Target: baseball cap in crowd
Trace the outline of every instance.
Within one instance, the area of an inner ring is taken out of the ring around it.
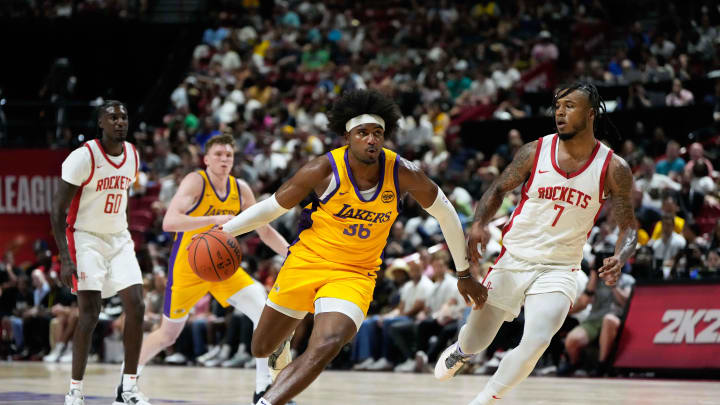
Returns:
[[[409,265],[404,259],[398,258],[399,259],[394,259],[392,263],[388,266],[385,272],[387,278],[394,280],[394,275],[395,271],[402,271],[408,274],[409,270]]]

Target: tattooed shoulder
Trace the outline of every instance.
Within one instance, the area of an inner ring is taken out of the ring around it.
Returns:
[[[537,147],[538,141],[534,141],[526,144],[521,147],[514,156],[512,161],[504,170],[497,181],[499,187],[498,191],[503,192],[507,192],[514,189],[523,183],[529,176],[534,164],[534,160]]]
[[[631,193],[633,181],[633,177],[632,172],[627,162],[622,158],[616,155],[613,155],[608,174],[610,178],[611,193],[616,195],[619,194],[628,195]]]

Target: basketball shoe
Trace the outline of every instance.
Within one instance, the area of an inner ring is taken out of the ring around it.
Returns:
[[[292,357],[290,343],[292,338],[292,334],[277,348],[275,352],[271,354],[268,358],[268,364],[273,382],[279,373],[292,361]]]
[[[455,343],[444,350],[436,363],[434,373],[436,379],[442,380],[446,380],[454,376],[456,373],[472,355],[465,355],[459,351],[459,344]]]
[[[81,391],[77,389],[72,389],[65,397],[64,405],[84,405],[84,397]]]
[[[270,388],[270,386],[269,385],[266,389],[260,392],[255,392],[253,396],[253,400],[252,404],[254,405],[258,403],[263,396]],[[285,404],[287,405],[296,405],[298,404],[292,399]]]
[[[128,404],[135,405],[151,405],[148,398],[140,392],[137,386],[135,386],[129,391],[122,391],[122,385],[118,385],[116,392],[116,398],[112,405],[124,405]]]

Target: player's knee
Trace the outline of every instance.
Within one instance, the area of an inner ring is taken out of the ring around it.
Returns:
[[[549,346],[551,342],[552,336],[534,336],[525,340],[524,344],[531,350],[534,351],[543,351]]]
[[[258,334],[254,334],[251,343],[251,353],[254,357],[259,358],[266,358],[270,356],[277,348],[272,346],[271,342],[267,340],[258,337]]]
[[[142,323],[144,315],[145,309],[145,304],[141,299],[139,302],[135,302],[125,310],[127,320],[138,323]]]
[[[78,320],[77,328],[84,331],[93,330],[98,322],[100,310],[100,305],[87,305],[80,309]]]
[[[308,348],[311,356],[313,356],[318,363],[327,363],[333,359],[337,355],[344,345],[346,343],[344,337],[339,334],[330,334],[319,339],[317,343]]]
[[[160,333],[161,341],[162,345],[165,347],[169,346],[175,343],[182,331],[182,327],[178,328],[161,326],[161,328],[157,331]]]

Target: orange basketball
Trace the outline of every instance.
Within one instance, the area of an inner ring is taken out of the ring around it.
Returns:
[[[188,248],[188,258],[190,266],[196,275],[204,280],[214,282],[222,281],[228,279],[236,272],[239,267],[241,262],[242,254],[239,244],[233,236],[223,231],[216,229],[211,230],[200,234],[193,239]]]

